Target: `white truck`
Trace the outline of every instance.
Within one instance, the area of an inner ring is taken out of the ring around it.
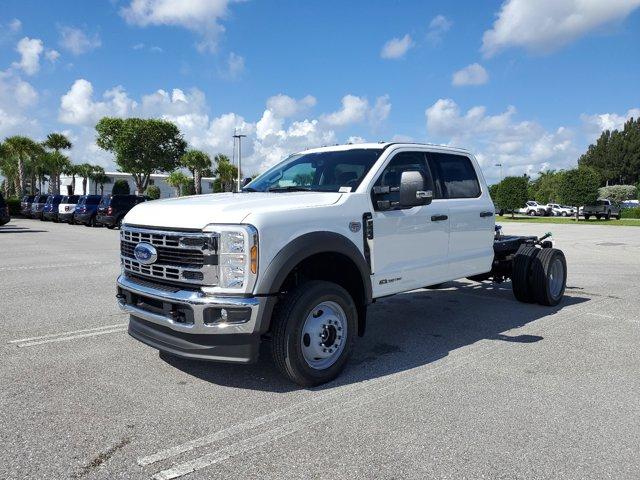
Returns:
[[[145,202],[133,208],[125,217],[120,234],[122,272],[117,281],[117,298],[120,308],[130,314],[129,334],[142,342],[170,354],[187,358],[242,363],[257,361],[260,342],[270,342],[273,361],[285,376],[302,386],[318,385],[336,377],[346,365],[357,336],[364,335],[368,306],[379,298],[466,277],[478,281],[511,279],[517,300],[555,306],[563,298],[567,272],[564,254],[544,238],[504,236],[495,228],[493,203],[475,157],[465,150],[430,145],[403,143],[382,143],[324,147],[293,154],[249,183],[242,191]]]
[[[530,216],[544,216],[551,215],[551,208],[546,205],[539,204],[535,201],[527,201],[524,207],[518,210],[517,213],[518,213]]]

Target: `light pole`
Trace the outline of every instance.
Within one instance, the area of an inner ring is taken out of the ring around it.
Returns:
[[[501,163],[497,163],[493,166],[500,167],[500,181],[502,181],[503,175],[503,164]]]
[[[234,132],[234,147],[235,145],[235,140],[237,137],[238,141],[238,159],[237,182],[237,192],[240,192],[241,186],[241,144],[242,138],[246,137],[246,135],[242,134],[235,133],[235,130]]]

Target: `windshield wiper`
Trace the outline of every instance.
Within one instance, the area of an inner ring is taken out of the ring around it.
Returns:
[[[272,187],[267,190],[270,192],[287,192],[306,191],[311,191],[311,188],[307,187],[297,186],[287,186],[283,187]]]
[[[258,192],[258,190],[252,187],[245,187],[240,191],[245,192]]]

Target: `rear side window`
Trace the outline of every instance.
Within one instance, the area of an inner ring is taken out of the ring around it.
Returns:
[[[107,207],[109,206],[111,202],[111,198],[108,196],[103,196],[99,204],[101,208],[102,207]]]
[[[460,155],[437,153],[431,152],[429,156],[438,170],[439,175],[445,194],[447,198],[474,198],[479,197],[481,193],[479,181],[470,159],[466,156]]]

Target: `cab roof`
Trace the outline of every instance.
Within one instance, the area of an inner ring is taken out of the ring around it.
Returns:
[[[429,143],[407,142],[383,142],[373,143],[369,143],[339,144],[328,146],[324,146],[305,150],[297,153],[315,153],[337,151],[344,151],[360,149],[380,149],[385,150],[391,146],[398,147],[432,147],[437,150],[444,151],[458,152],[466,154],[471,154],[468,150],[461,148],[438,144]]]

